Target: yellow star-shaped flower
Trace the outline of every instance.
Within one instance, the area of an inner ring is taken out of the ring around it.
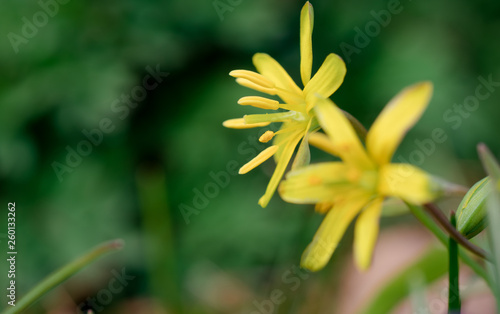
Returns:
[[[267,54],[259,53],[254,55],[253,62],[258,72],[243,70],[237,70],[230,72],[231,76],[236,77],[236,82],[241,85],[269,95],[277,95],[283,102],[259,96],[248,96],[242,98],[237,102],[241,105],[250,105],[258,108],[275,110],[282,109],[286,111],[268,114],[246,115],[242,118],[228,120],[223,123],[224,127],[240,129],[266,126],[273,122],[283,122],[278,132],[266,131],[259,140],[265,143],[273,139],[272,145],[263,151],[240,169],[239,173],[243,174],[253,169],[274,155],[277,165],[268,185],[265,193],[258,202],[263,208],[267,205],[274,193],[298,144],[302,140],[292,167],[295,169],[309,162],[309,152],[308,137],[309,133],[318,127],[312,108],[316,102],[315,95],[319,95],[328,98],[336,91],[343,81],[346,71],[345,64],[339,56],[333,53],[328,56],[315,75],[311,79],[312,65],[312,36],[314,15],[312,5],[307,1],[301,11],[300,24],[300,44],[301,62],[300,66],[302,82],[304,86],[303,90],[299,88],[280,64]]]
[[[376,120],[367,135],[365,149],[350,123],[342,112],[333,102],[321,96],[317,98],[314,107],[318,121],[326,134],[317,133],[318,138],[324,137],[323,141],[317,140],[315,144],[340,157],[342,161],[321,163],[308,166],[290,172],[279,188],[279,193],[284,200],[293,203],[306,203],[317,204],[317,210],[327,213],[312,242],[303,254],[301,263],[302,267],[315,271],[323,268],[330,258],[351,221],[359,214],[355,226],[354,253],[357,266],[363,270],[370,266],[373,249],[377,238],[383,199],[387,197],[396,197],[411,203],[420,204],[432,201],[438,194],[440,187],[432,178],[420,169],[408,164],[392,164],[391,158],[406,132],[416,123],[427,106],[432,93],[432,83],[424,82],[406,88],[393,98]]]

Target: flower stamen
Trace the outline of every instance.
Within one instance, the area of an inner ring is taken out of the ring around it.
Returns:
[[[238,129],[246,129],[250,128],[261,127],[269,125],[272,122],[265,122],[267,121],[256,123],[248,123],[242,118],[239,118],[235,119],[230,119],[223,122],[223,126],[227,128]]]
[[[268,87],[257,84],[249,80],[242,78],[237,78],[236,81],[239,84],[245,87],[252,89],[271,95],[276,95],[276,92],[274,88],[268,88]]]
[[[276,134],[272,131],[269,130],[265,132],[259,139],[260,142],[265,143],[269,142],[274,136]]]
[[[260,153],[254,158],[240,168],[239,173],[240,174],[244,174],[250,171],[261,164],[268,159],[274,155],[277,151],[279,147],[280,146],[274,145],[267,148]]]
[[[281,106],[278,101],[277,101],[263,97],[257,96],[245,96],[247,97],[243,97],[238,100],[238,104],[246,106],[247,105],[263,109],[266,109],[275,110],[281,107]]]
[[[244,70],[234,70],[229,73],[229,75],[234,77],[237,78],[245,79],[255,84],[259,85],[263,87],[272,89],[275,87],[274,83],[269,80],[262,75],[258,73],[252,71]]]

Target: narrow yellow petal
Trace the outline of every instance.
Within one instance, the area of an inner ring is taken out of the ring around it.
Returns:
[[[344,61],[337,55],[333,53],[327,56],[327,57],[317,72],[305,87],[304,90],[304,94],[308,104],[315,95],[315,94],[319,94],[325,98],[330,97],[339,87],[343,82],[346,72],[346,67]]]
[[[372,256],[379,230],[379,220],[382,208],[382,204],[384,199],[381,197],[372,201],[366,206],[357,219],[355,224],[354,247],[354,253],[356,264],[360,270],[367,270],[371,264]]]
[[[339,156],[339,153],[328,137],[328,136],[323,133],[316,132],[309,135],[309,144],[315,147],[335,156]]]
[[[278,146],[270,146],[257,155],[257,156],[240,168],[239,173],[240,174],[244,174],[250,171],[261,164],[272,156],[278,150]]]
[[[239,85],[258,91],[264,93],[271,95],[276,95],[276,92],[274,88],[270,88],[260,85],[257,84],[249,80],[242,78],[237,78],[236,81]]]
[[[315,112],[318,120],[323,129],[326,133],[335,149],[344,162],[348,163],[355,164],[366,169],[373,167],[372,163],[360,141],[355,131],[350,123],[343,113],[331,100],[326,98],[317,97],[314,99],[315,103]]]
[[[322,202],[328,202],[332,201],[338,196],[355,188],[349,181],[347,177],[349,172],[349,166],[341,162],[328,162],[326,163],[318,163],[314,164],[288,172],[286,179],[281,184],[279,188],[280,195],[286,202],[301,204],[314,204]]]
[[[276,93],[279,97],[285,101],[283,102],[289,105],[301,105],[305,107],[305,99],[304,99],[302,91],[300,91],[300,94],[295,92],[292,92],[283,88],[275,87]]]
[[[269,202],[277,188],[280,181],[283,175],[297,145],[301,138],[301,133],[295,133],[291,139],[285,143],[285,147],[281,150],[281,154],[274,172],[267,187],[264,195],[258,201],[259,205],[265,208]]]
[[[246,129],[250,128],[261,127],[269,125],[272,122],[265,122],[249,124],[244,122],[246,121],[242,118],[238,118],[236,119],[230,119],[223,122],[223,126],[227,128],[238,129]]]
[[[297,103],[298,100],[302,99],[302,91],[295,83],[288,74],[278,62],[268,55],[263,53],[258,53],[253,56],[253,62],[259,73],[268,79],[273,82],[276,88],[276,93],[287,103]]]
[[[331,210],[327,214],[316,233],[313,240],[304,252],[301,261],[301,267],[305,268],[312,271],[317,271],[323,268],[328,262],[341,239],[345,231],[351,222],[368,200],[368,196],[361,196],[352,198],[338,204]]]
[[[394,153],[407,131],[417,122],[427,106],[431,97],[433,88],[432,83],[428,82],[423,82],[405,88],[392,99],[377,118],[368,133],[366,142],[369,153],[379,165],[390,162]]]
[[[276,134],[272,131],[269,130],[265,132],[259,139],[260,142],[265,143],[269,142],[274,136]]]
[[[416,204],[423,204],[433,200],[439,195],[439,186],[433,182],[432,178],[426,173],[417,167],[407,164],[388,164],[381,167],[378,190],[381,195],[398,197],[408,202]]]
[[[238,104],[246,106],[247,105],[263,109],[266,109],[275,110],[279,108],[279,102],[274,100],[263,97],[255,96],[245,96],[247,97],[243,97],[238,100]]]
[[[312,36],[314,21],[314,14],[313,7],[308,0],[303,7],[301,12],[300,21],[300,42],[301,62],[300,66],[303,85],[306,86],[309,81],[311,77],[312,65],[313,58],[312,49]]]

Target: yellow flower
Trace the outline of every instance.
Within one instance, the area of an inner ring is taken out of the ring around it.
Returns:
[[[313,240],[303,254],[301,263],[302,267],[315,271],[324,267],[329,260],[349,224],[360,213],[355,224],[354,249],[355,260],[358,267],[363,270],[369,267],[379,228],[379,219],[384,198],[389,197],[397,197],[411,203],[420,204],[432,201],[438,194],[440,188],[425,172],[409,164],[391,164],[391,158],[405,134],[418,120],[429,102],[432,92],[432,83],[424,82],[406,88],[393,98],[375,121],[367,135],[365,149],[345,115],[330,100],[323,97],[317,97],[314,109],[321,126],[328,136],[317,133],[318,139],[315,144],[340,157],[342,161],[315,164],[290,172],[279,188],[279,193],[285,201],[304,204],[309,203],[315,204],[318,211],[327,213]]]
[[[265,144],[273,138],[272,145],[263,151],[240,169],[239,173],[244,174],[261,164],[273,155],[277,165],[268,185],[265,194],[260,198],[259,203],[262,207],[266,207],[274,193],[283,175],[296,147],[302,138],[302,141],[292,166],[295,169],[309,163],[309,153],[308,136],[310,132],[319,128],[312,109],[316,101],[314,95],[318,94],[326,98],[330,97],[342,83],[346,72],[345,64],[337,54],[329,54],[314,76],[311,79],[312,65],[312,35],[314,15],[312,5],[308,1],[301,10],[300,25],[300,46],[301,60],[300,69],[304,90],[300,89],[278,62],[268,55],[263,53],[254,54],[253,62],[258,72],[243,70],[230,71],[230,75],[236,78],[236,82],[244,86],[269,95],[277,95],[283,102],[259,96],[248,96],[242,98],[237,102],[241,105],[250,105],[258,108],[275,110],[284,109],[285,111],[268,114],[245,115],[244,118],[227,120],[222,124],[229,128],[241,129],[266,126],[273,122],[283,122],[278,132],[267,131],[259,140]]]

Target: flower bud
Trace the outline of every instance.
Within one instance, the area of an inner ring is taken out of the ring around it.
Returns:
[[[466,194],[459,206],[456,214],[457,220],[457,230],[469,239],[472,238],[481,232],[487,226],[486,215],[487,198],[491,191],[490,178],[486,177],[474,185]]]

